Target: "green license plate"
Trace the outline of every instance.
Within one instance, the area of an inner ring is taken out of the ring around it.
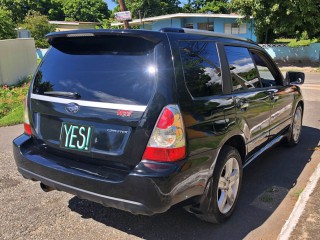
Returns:
[[[60,142],[60,147],[70,149],[81,151],[90,151],[91,142],[91,138],[93,130],[93,127],[90,126],[73,124],[63,122],[61,127]]]

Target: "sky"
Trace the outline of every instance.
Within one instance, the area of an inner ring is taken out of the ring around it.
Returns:
[[[104,0],[108,5],[108,9],[110,10],[114,10],[113,9],[117,4],[116,5],[113,1],[109,0]],[[181,3],[185,3],[188,1],[186,0],[180,0]]]

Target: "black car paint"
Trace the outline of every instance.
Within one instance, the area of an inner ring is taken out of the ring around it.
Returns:
[[[139,36],[157,43],[156,50],[158,72],[155,92],[144,113],[136,112],[128,119],[116,115],[116,110],[81,107],[80,111],[74,115],[66,112],[63,104],[39,101],[29,98],[28,103],[33,136],[22,135],[14,140],[14,155],[20,173],[27,178],[40,181],[47,185],[102,204],[139,214],[150,215],[166,211],[173,205],[187,199],[200,196],[204,193],[208,180],[212,175],[217,157],[222,146],[236,138],[244,143],[244,149],[240,150],[244,163],[279,134],[284,134],[290,126],[295,109],[302,99],[299,87],[290,85],[273,87],[232,94],[229,68],[224,49],[225,44],[246,47],[263,53],[272,67],[275,75],[283,82],[282,74],[264,50],[250,42],[226,38],[178,33],[166,33],[128,30],[116,31],[101,31],[95,31],[100,34],[110,34],[136,36],[138,31]],[[192,98],[185,84],[178,43],[182,40],[200,41],[212,41],[216,43],[222,67],[223,95],[198,98]],[[186,131],[188,153],[185,159],[172,163],[163,163],[140,161],[156,121],[163,107],[169,104],[179,104],[182,114]],[[103,129],[107,127],[121,129],[128,132],[123,148],[115,147],[115,152],[94,152],[77,154],[70,150],[61,150],[57,148],[57,130],[61,127],[54,124],[70,120],[76,124],[92,125],[97,131],[95,135],[103,134]],[[70,32],[49,34],[49,42],[60,41]],[[262,127],[254,135],[248,127],[249,123],[252,129],[264,123],[271,121],[272,128]],[[258,109],[267,106],[263,116],[250,115],[253,106]],[[45,129],[39,131],[40,113],[47,118]],[[249,103],[249,108],[244,112],[239,104],[242,99]],[[287,103],[291,103],[291,108],[279,113]],[[45,132],[46,136],[36,135],[40,132]],[[86,33],[92,31],[78,31],[77,33]],[[56,117],[58,121],[52,121]]]

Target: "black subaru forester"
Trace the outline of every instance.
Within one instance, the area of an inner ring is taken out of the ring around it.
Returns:
[[[204,31],[173,28],[165,28],[158,32],[138,30],[87,30],[51,33],[47,37],[51,47],[35,73],[25,104],[25,132],[13,141],[14,155],[19,172],[26,178],[38,181],[44,191],[59,190],[112,207],[138,214],[150,215],[164,212],[177,203],[184,204],[186,209],[203,220],[210,222],[222,222],[232,214],[239,195],[242,177],[242,169],[263,152],[281,140],[289,145],[295,145],[299,142],[304,104],[300,89],[297,85],[304,83],[304,73],[289,72],[285,79],[268,54],[254,42],[233,36]]]

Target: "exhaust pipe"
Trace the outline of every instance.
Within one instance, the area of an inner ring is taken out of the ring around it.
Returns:
[[[41,189],[45,192],[49,192],[55,190],[54,188],[46,185],[41,182],[40,185]]]

